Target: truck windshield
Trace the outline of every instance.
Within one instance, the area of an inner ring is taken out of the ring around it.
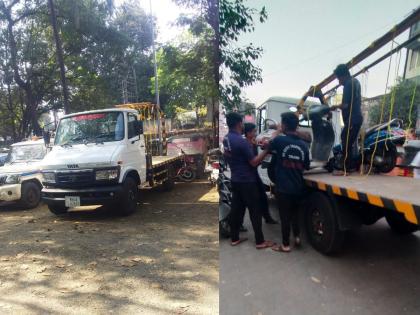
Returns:
[[[92,113],[73,116],[61,119],[55,138],[55,145],[70,145],[79,143],[96,142],[104,142],[119,141],[124,138],[124,117],[122,112],[104,112],[100,113]]]
[[[46,153],[46,147],[42,144],[39,144],[35,145],[29,145],[13,146],[6,160],[7,163],[24,162],[32,161],[41,160],[43,159]]]

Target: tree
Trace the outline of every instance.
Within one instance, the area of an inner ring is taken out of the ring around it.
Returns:
[[[237,47],[236,45],[241,34],[246,33],[253,32],[255,28],[255,23],[254,18],[258,18],[259,22],[262,23],[267,19],[267,13],[264,6],[260,11],[254,8],[247,7],[244,0],[220,0],[220,27],[221,75],[221,79],[220,90],[222,103],[229,110],[237,106],[242,102],[241,91],[243,87],[249,86],[258,81],[262,81],[261,73],[261,69],[254,65],[255,60],[261,57],[262,52],[262,48],[256,47],[251,43],[243,47]]]
[[[58,63],[60,70],[60,75],[62,87],[63,97],[63,105],[65,113],[69,113],[69,100],[68,89],[65,74],[65,67],[64,62],[62,45],[58,29],[54,1],[52,0],[48,0],[49,10],[50,8],[51,24],[53,29],[53,33],[56,46],[56,54]]]
[[[41,73],[38,69],[38,63],[47,53],[45,42],[40,45],[35,45],[35,41],[45,39],[45,33],[41,31],[42,25],[37,25],[30,23],[25,27],[22,22],[32,18],[40,13],[43,8],[43,4],[39,1],[24,2],[22,8],[18,8],[19,0],[15,0],[6,4],[5,1],[0,1],[0,19],[5,23],[6,29],[5,33],[7,40],[5,49],[7,50],[9,56],[8,65],[11,69],[13,73],[13,78],[18,87],[24,91],[25,95],[25,108],[22,117],[22,127],[27,130],[22,130],[20,137],[27,133],[29,124],[31,124],[34,133],[40,135],[41,131],[37,118],[37,109],[45,92],[45,88],[50,80]]]
[[[218,118],[218,106],[219,96],[218,92],[219,74],[217,63],[219,56],[219,48],[218,35],[219,31],[218,14],[218,0],[175,0],[176,4],[195,9],[193,15],[180,15],[177,24],[188,27],[187,31],[178,38],[175,43],[164,45],[159,52],[159,76],[161,100],[167,114],[173,116],[177,113],[187,110],[194,110],[199,117],[206,113],[205,106],[213,115],[214,128]]]
[[[393,87],[389,93],[385,94],[385,103],[383,98],[381,98],[380,102],[369,109],[369,123],[372,125],[382,123],[394,118],[398,118],[403,120],[405,128],[412,127],[410,128],[415,128],[418,109],[418,104],[420,104],[420,84],[415,89],[416,83],[409,80],[403,80]],[[390,116],[391,108],[391,104],[393,104],[393,110]],[[382,117],[381,121],[381,113],[383,110]]]
[[[150,77],[154,76],[150,53],[151,39],[150,18],[135,0],[126,1],[118,8],[114,8],[112,0],[54,0],[55,11],[51,7],[52,0],[36,0],[32,1],[16,0],[0,0],[0,107],[2,111],[0,117],[1,133],[7,133],[16,141],[28,136],[32,133],[41,134],[41,128],[38,121],[41,115],[51,110],[57,111],[67,107],[74,111],[108,107],[123,102],[122,83],[130,74],[134,83],[135,96],[130,101],[151,101]],[[64,90],[68,90],[68,96],[63,98]],[[60,44],[61,40],[62,58],[60,56]],[[56,18],[51,14],[56,12]],[[65,78],[62,71],[66,72]]]

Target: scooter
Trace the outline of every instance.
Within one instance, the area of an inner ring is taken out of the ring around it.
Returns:
[[[350,154],[346,158],[341,144],[334,146],[334,140],[335,136],[330,117],[330,109],[328,105],[314,105],[309,107],[306,114],[311,122],[314,137],[311,149],[312,158],[319,161],[327,161],[325,167],[330,173],[334,170],[345,170],[345,161],[350,167],[350,169],[359,169],[363,166],[372,167],[375,172],[388,173],[395,167],[397,158],[397,145],[402,145],[405,141],[405,134],[402,128],[402,121],[399,119],[394,119],[386,123],[369,128],[364,133],[364,137],[359,137],[360,148],[356,145],[349,150]]]

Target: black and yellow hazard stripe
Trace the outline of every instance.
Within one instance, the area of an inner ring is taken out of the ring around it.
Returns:
[[[330,185],[323,182],[310,180],[306,180],[306,183],[309,187],[321,190],[337,196],[347,197],[347,198],[364,202],[380,207],[391,210],[397,211],[404,214],[406,220],[414,224],[419,224],[420,212],[420,205],[417,205],[410,203],[394,199],[385,198],[385,197],[362,192],[354,190],[333,185]]]

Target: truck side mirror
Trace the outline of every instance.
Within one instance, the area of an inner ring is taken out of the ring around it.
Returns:
[[[136,134],[140,135],[143,134],[143,121],[136,121]]]

